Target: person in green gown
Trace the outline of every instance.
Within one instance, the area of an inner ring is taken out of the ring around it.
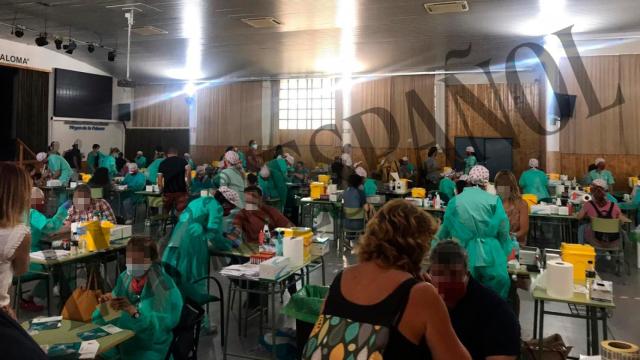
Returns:
[[[42,152],[37,154],[36,159],[41,162],[46,164],[49,174],[50,178],[59,180],[63,186],[67,186],[73,174],[73,171],[69,164],[62,156],[51,153],[49,154]]]
[[[444,221],[432,243],[432,248],[440,241],[452,238],[457,241],[465,248],[469,255],[469,270],[472,276],[506,300],[510,286],[510,280],[507,270],[507,258],[511,252],[513,244],[510,235],[510,228],[509,221],[499,197],[488,193],[484,190],[489,178],[489,170],[482,166],[476,164],[470,171],[468,180],[473,186],[464,188],[464,191],[453,198],[449,202],[444,215]]]
[[[133,236],[126,247],[126,270],[119,275],[116,284],[111,293],[103,294],[99,299],[100,304],[92,314],[92,322],[98,325],[112,324],[120,328],[133,331],[135,335],[114,349],[100,356],[109,359],[119,358],[126,360],[165,359],[173,337],[172,331],[179,322],[183,305],[183,298],[173,279],[164,271],[159,260],[159,252],[155,241],[148,237],[140,236]],[[113,310],[120,311],[119,316],[111,319],[108,315],[112,314]]]
[[[100,158],[100,167],[105,167],[108,171],[109,179],[113,179],[117,174],[116,159],[118,155],[119,152],[117,148],[112,148],[109,156],[105,156]]]
[[[280,199],[278,210],[283,211],[285,202],[286,202],[288,190],[286,183],[287,183],[287,176],[288,168],[287,163],[284,156],[282,154],[276,158],[266,163],[270,173],[270,178],[271,186],[277,194],[277,198]]]
[[[164,153],[158,153],[158,157],[148,166],[147,171],[147,179],[150,183],[154,185],[157,184],[157,177],[160,164],[164,161],[165,158]]]
[[[147,180],[144,174],[139,172],[138,165],[134,162],[128,163],[128,172],[121,183],[121,185],[126,185],[127,189],[122,194],[122,203],[126,224],[131,224],[133,221],[135,207],[144,201],[144,197],[134,193],[145,190]]]
[[[477,159],[475,155],[475,149],[471,146],[467,146],[466,149],[466,156],[464,160],[465,165],[464,172],[465,175],[468,175],[470,170],[477,164]]]
[[[536,195],[538,200],[549,198],[550,196],[548,189],[548,179],[545,173],[539,169],[539,162],[536,158],[529,159],[529,169],[523,172],[519,180],[519,184],[522,190],[522,194],[531,194]]]
[[[96,168],[100,167],[100,162],[102,158],[106,156],[106,155],[100,152],[100,145],[95,143],[92,147],[92,151],[88,153],[87,158],[87,163],[88,169],[90,174],[93,174]]]
[[[196,170],[196,165],[194,161],[189,153],[184,153],[184,158],[188,163],[190,166],[192,170]]]
[[[197,302],[202,303],[207,300],[207,291],[206,282],[194,282],[207,275],[209,263],[209,247],[222,251],[228,250],[235,244],[224,236],[223,218],[229,216],[232,210],[240,206],[240,199],[238,193],[223,185],[211,196],[202,196],[192,201],[181,215],[172,233],[164,253],[162,261],[166,269],[172,269],[170,273],[184,297],[188,297]]]
[[[241,208],[244,204],[244,196],[245,180],[241,160],[237,153],[233,151],[227,151],[224,156],[224,168],[220,174],[220,187],[225,186],[235,191],[240,196]]]
[[[202,190],[214,188],[214,183],[212,177],[207,173],[207,169],[208,165],[201,165],[196,167],[196,175],[191,183],[190,192],[192,196],[199,196]]]
[[[363,167],[359,166],[355,169],[355,173],[363,178],[363,190],[366,197],[375,196],[377,192],[377,183],[374,179],[367,177],[367,172]]]
[[[597,158],[595,162],[596,169],[590,171],[587,177],[588,183],[590,183],[597,179],[601,179],[605,181],[608,186],[607,190],[612,191],[613,189],[613,185],[615,182],[615,178],[609,170],[606,170],[606,161],[602,158]]]
[[[279,195],[276,190],[271,180],[271,173],[267,165],[263,165],[258,175],[258,185],[262,191],[263,195],[263,199],[268,200],[272,199],[279,198]]]
[[[139,169],[143,169],[147,167],[147,159],[144,155],[142,151],[137,151],[136,157],[135,158],[135,162],[137,165]]]
[[[439,183],[438,192],[446,197],[445,201],[450,201],[456,194],[456,183],[451,179],[455,176],[455,171],[450,167],[444,167],[442,175],[441,173],[442,178]]]

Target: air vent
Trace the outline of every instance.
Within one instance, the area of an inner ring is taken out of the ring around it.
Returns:
[[[153,26],[141,26],[139,27],[134,27],[132,28],[132,32],[138,35],[145,36],[161,35],[169,33],[167,31]]]
[[[278,20],[272,17],[257,17],[255,18],[245,18],[241,19],[241,21],[255,28],[269,28],[276,27],[282,25],[282,23]]]
[[[465,12],[469,10],[468,4],[466,0],[460,1],[451,1],[431,3],[425,3],[424,6],[425,10],[430,14],[440,14],[461,12]]]

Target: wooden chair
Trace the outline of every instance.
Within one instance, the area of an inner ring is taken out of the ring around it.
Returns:
[[[621,265],[625,263],[624,252],[624,237],[622,236],[620,219],[596,218],[591,218],[591,227],[593,231],[606,234],[620,234],[619,239],[614,242],[615,246],[605,248],[594,246],[596,252],[596,256],[611,256],[611,258],[615,258],[616,264],[616,275],[620,276],[621,272]]]
[[[365,213],[364,208],[352,208],[344,207],[343,210],[342,233],[339,239],[343,244],[337,244],[339,252],[346,250],[350,250],[351,246],[350,242],[353,240],[357,240],[364,232],[365,218]],[[362,227],[359,229],[346,229],[344,220],[362,220]]]

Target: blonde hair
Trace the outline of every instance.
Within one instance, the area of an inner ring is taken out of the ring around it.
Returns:
[[[500,186],[508,186],[510,189],[510,191],[508,199],[502,199],[505,200],[516,201],[521,198],[521,193],[516,177],[511,171],[503,170],[497,173],[494,180],[495,185],[496,189]]]
[[[357,251],[360,262],[374,261],[383,266],[402,270],[415,275],[419,274],[421,263],[429,248],[430,242],[438,228],[434,219],[423,210],[405,200],[397,199],[385,204],[368,223],[364,234],[361,238]]]
[[[32,181],[26,170],[11,163],[0,163],[0,192],[0,228],[7,228],[15,226],[23,221],[23,217],[29,208],[31,196]]]

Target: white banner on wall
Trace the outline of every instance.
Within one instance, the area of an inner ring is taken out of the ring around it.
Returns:
[[[124,151],[125,130],[122,123],[105,121],[101,122],[93,121],[74,121],[52,120],[52,130],[50,138],[60,142],[60,146],[61,152],[68,151],[76,140],[80,139],[80,150],[83,154],[83,159],[86,160],[86,155],[91,151],[93,144],[100,144],[102,153],[108,153],[110,148],[116,147],[122,151]]]

